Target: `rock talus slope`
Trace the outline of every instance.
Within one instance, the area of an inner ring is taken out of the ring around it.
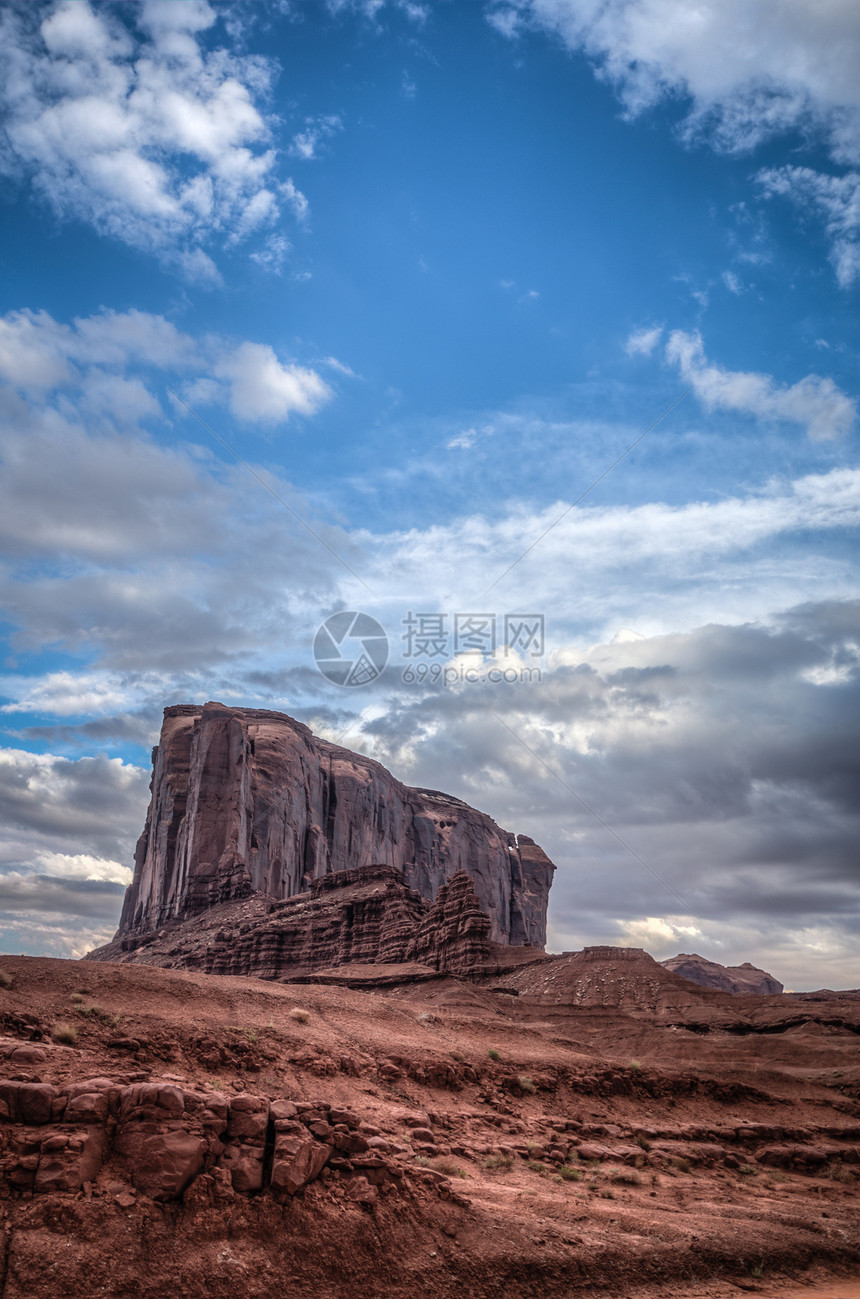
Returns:
[[[135,857],[135,875],[125,899],[118,936],[146,934],[220,904],[258,893],[285,900],[308,891],[315,881],[334,872],[377,863],[402,871],[406,886],[433,902],[441,886],[460,870],[471,876],[480,908],[489,916],[491,941],[544,947],[547,899],[555,867],[531,839],[502,830],[490,817],[443,793],[406,787],[375,761],[314,736],[309,728],[281,713],[211,704],[167,707],[160,743],[153,753],[152,798]]]

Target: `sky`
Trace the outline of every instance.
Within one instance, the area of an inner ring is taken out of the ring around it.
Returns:
[[[0,7],[0,949],[74,958],[113,935],[149,796],[150,760],[165,705],[210,700],[289,712],[325,737],[374,756],[408,784],[447,790],[539,842],[558,866],[549,909],[549,951],[600,943],[641,946],[658,959],[693,951],[727,965],[753,960],[793,989],[860,987],[858,453],[860,219],[860,10],[852,0],[512,0],[142,0],[141,4],[55,0]]]

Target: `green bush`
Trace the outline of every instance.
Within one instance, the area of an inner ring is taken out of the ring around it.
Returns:
[[[496,1048],[492,1048],[488,1050],[488,1056],[491,1060],[498,1061],[501,1059],[500,1054]]]

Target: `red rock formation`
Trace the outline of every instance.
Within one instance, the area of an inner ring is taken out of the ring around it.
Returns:
[[[491,922],[480,909],[470,875],[460,871],[442,886],[432,906],[404,883],[401,871],[379,864],[336,873],[317,879],[307,893],[276,903],[259,896],[213,907],[203,914],[170,926],[155,940],[142,936],[125,936],[89,954],[87,959],[196,969],[219,975],[247,975],[268,979],[290,979],[345,966],[392,966],[409,962],[433,970],[467,975],[499,962],[488,937]]]
[[[736,994],[782,994],[784,986],[769,974],[747,962],[737,967],[726,967],[697,955],[682,954],[661,962],[663,967],[703,987]]]
[[[471,877],[493,941],[542,947],[545,941],[546,907],[554,866],[533,840],[501,830],[491,818],[447,794],[405,787],[375,761],[315,737],[306,726],[280,713],[205,704],[167,707],[161,741],[153,755],[152,799],[135,857],[135,874],[124,904],[118,937],[147,934],[224,902],[258,893],[285,900],[309,891],[314,882],[330,873],[381,862],[403,872],[406,885],[431,902],[450,875],[463,870]]]

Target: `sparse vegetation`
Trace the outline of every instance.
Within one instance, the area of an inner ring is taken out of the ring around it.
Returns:
[[[567,1164],[559,1166],[558,1174],[559,1180],[570,1182],[571,1181],[580,1181],[583,1175],[580,1169],[572,1167]]]
[[[448,1175],[463,1178],[468,1177],[465,1171],[452,1156],[436,1156],[429,1161],[431,1166],[435,1169]]]
[[[78,1030],[74,1025],[64,1021],[60,1021],[54,1025],[51,1031],[52,1039],[56,1042],[66,1045],[73,1045],[77,1042]]]
[[[78,1006],[84,1003],[86,998],[84,994],[80,992],[72,992],[69,999],[74,1005]]]
[[[488,1056],[491,1060],[495,1061],[499,1061],[501,1058],[500,1054],[498,1050],[494,1048],[490,1048],[488,1051]]]
[[[510,1154],[500,1154],[490,1156],[484,1160],[484,1168],[491,1171],[510,1172],[514,1165],[514,1159]]]
[[[293,1020],[300,1023],[305,1023],[309,1021],[310,1017],[310,1012],[304,1008],[298,1007],[293,1007],[289,1013],[289,1017]]]
[[[674,1168],[681,1173],[689,1173],[692,1167],[691,1162],[688,1158],[679,1156],[672,1161]]]
[[[764,1274],[764,1266],[760,1263],[750,1268],[750,1276],[754,1279],[761,1279]]]
[[[418,1018],[419,1022],[427,1024],[435,1023],[439,1022],[438,1017],[434,1013],[427,1011],[419,1013]]]
[[[633,1186],[642,1184],[642,1179],[638,1172],[632,1169],[617,1169],[612,1172],[611,1177],[611,1181],[616,1184]]]
[[[13,983],[12,977],[6,970],[0,969],[0,988],[9,990],[12,987]]]
[[[751,1164],[741,1164],[737,1171],[739,1176],[746,1177],[756,1176],[760,1170]]]
[[[650,1142],[643,1134],[637,1134],[634,1138],[634,1143],[646,1152],[650,1151],[652,1147]]]
[[[543,1176],[545,1176],[549,1171],[546,1165],[542,1161],[534,1160],[528,1160],[527,1165],[529,1170]]]
[[[211,1076],[208,1080],[210,1087],[215,1090],[219,1091],[223,1090],[224,1083],[219,1079]]]
[[[629,1063],[628,1067],[631,1072],[635,1073],[639,1073],[642,1069],[642,1065],[640,1061],[636,1059],[632,1059]]]
[[[415,1156],[415,1161],[419,1166],[426,1167],[430,1167],[431,1161],[429,1157],[420,1153]]]
[[[76,1007],[79,1014],[86,1017],[98,1020],[104,1023],[112,1023],[119,1017],[114,1017],[111,1012],[107,1011],[95,1003],[87,1005],[76,1002]]]
[[[517,1078],[517,1084],[520,1090],[528,1094],[533,1094],[537,1089],[533,1079],[525,1075],[519,1075]]]

